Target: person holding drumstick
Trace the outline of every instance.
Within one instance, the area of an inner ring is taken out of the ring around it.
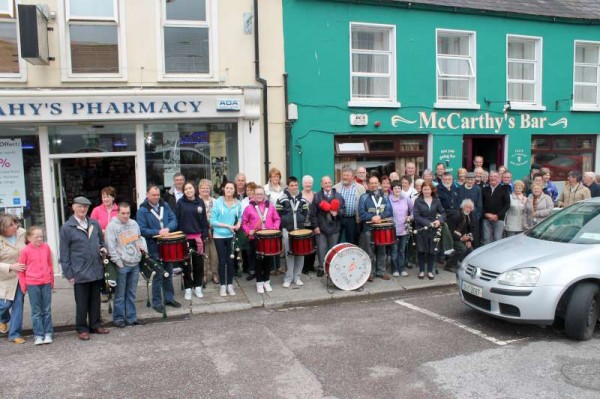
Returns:
[[[303,266],[304,257],[292,255],[289,238],[289,232],[303,228],[308,215],[309,202],[302,197],[302,193],[299,192],[299,184],[296,177],[290,176],[287,182],[288,188],[284,190],[284,194],[277,202],[276,207],[281,217],[283,242],[286,256],[287,271],[284,277],[283,288],[289,288],[292,282],[298,286],[304,285],[300,278]]]
[[[256,256],[256,250],[257,240],[254,234],[258,231],[267,229],[274,230],[279,230],[281,219],[275,208],[269,201],[265,201],[265,191],[263,187],[258,186],[255,190],[254,197],[250,204],[244,211],[242,218],[242,227],[244,231],[248,236],[250,240],[250,252],[249,256],[256,257],[256,287],[258,293],[271,292],[272,288],[270,284],[270,272],[272,261],[272,256]]]
[[[372,259],[375,258],[375,268],[372,269],[368,281],[373,281],[375,275],[385,280],[390,280],[390,276],[386,271],[386,267],[385,263],[386,257],[386,247],[383,245],[373,245],[372,240],[372,224],[376,224],[381,223],[383,219],[390,219],[393,215],[392,207],[389,199],[379,187],[379,179],[376,175],[369,178],[369,190],[359,198],[359,212],[361,220],[364,222],[364,232],[367,245],[367,251]]]
[[[142,235],[146,240],[148,248],[148,254],[155,259],[159,259],[159,250],[156,236],[166,236],[177,229],[177,222],[176,217],[170,206],[160,198],[160,189],[155,185],[150,185],[147,189],[147,197],[139,208],[136,217]],[[161,287],[164,291],[164,298],[165,304],[176,308],[180,308],[181,304],[175,300],[175,294],[172,280],[173,264],[167,261],[163,266],[169,275],[166,279],[161,273],[156,273],[153,278],[152,285],[152,305],[154,310],[162,314],[164,310],[162,302]]]
[[[197,298],[203,298],[202,288],[204,267],[204,243],[208,238],[208,232],[209,228],[207,216],[207,208],[204,202],[196,193],[194,182],[188,181],[183,186],[183,190],[184,196],[177,201],[176,214],[179,228],[186,236],[190,250],[190,259],[191,265],[186,261],[183,265],[183,279],[185,291],[184,296],[184,300],[192,301],[192,287]]]
[[[228,295],[233,296],[236,294],[233,288],[234,264],[234,255],[232,252],[232,247],[234,236],[239,229],[242,221],[241,203],[234,197],[235,191],[235,186],[233,182],[227,182],[223,188],[223,196],[215,200],[210,219],[210,223],[213,228],[213,237],[218,257],[218,268],[220,287],[220,296],[224,297]]]

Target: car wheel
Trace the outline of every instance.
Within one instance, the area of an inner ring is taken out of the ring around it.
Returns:
[[[591,283],[583,283],[575,287],[568,304],[565,317],[565,333],[568,338],[579,340],[586,340],[591,338],[595,328],[600,308],[599,304],[600,290],[597,284]]]

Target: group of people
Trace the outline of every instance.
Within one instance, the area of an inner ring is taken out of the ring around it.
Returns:
[[[359,246],[369,254],[373,262],[369,280],[408,276],[409,248],[415,247],[418,278],[435,279],[435,261],[454,272],[460,261],[474,248],[521,232],[548,217],[555,206],[562,207],[600,194],[595,174],[570,172],[565,189],[559,194],[548,169],[532,164],[529,176],[513,181],[511,172],[504,167],[488,172],[483,169],[483,157],[476,156],[471,171],[459,168],[455,177],[439,162],[434,170],[424,170],[419,177],[415,163],[406,163],[403,177],[396,172],[381,176],[362,167],[342,169],[340,181],[334,184],[330,176],[321,176],[319,192],[313,191],[313,176],[289,177],[284,186],[280,170],[271,168],[266,186],[247,181],[243,172],[221,187],[222,196],[212,196],[212,181],[203,179],[197,184],[179,173],[174,175],[172,187],[163,198],[159,186],[149,185],[135,220],[131,218],[131,205],[125,202],[115,203],[116,191],[111,186],[101,189],[102,203],[89,212],[91,203],[86,197],[75,197],[72,206],[73,214],[60,229],[59,258],[64,276],[74,287],[76,310],[76,330],[80,340],[90,340],[90,334],[106,334],[110,331],[101,326],[100,311],[101,290],[105,286],[103,258],[109,258],[117,267],[113,322],[116,327],[139,325],[135,303],[142,256],[160,259],[159,242],[175,233],[185,235],[190,260],[177,265],[172,262],[164,262],[165,274],[153,274],[152,307],[158,312],[164,312],[164,306],[182,307],[175,299],[172,277],[174,266],[182,267],[185,299],[201,298],[207,281],[219,284],[219,296],[235,296],[233,277],[241,275],[240,264],[249,281],[256,278],[256,291],[261,294],[272,291],[271,273],[284,273],[283,287],[302,286],[301,274],[316,271],[318,277],[323,277],[326,253],[337,243],[346,242]],[[11,342],[24,343],[21,333],[24,293],[29,293],[35,345],[52,343],[51,297],[54,280],[52,257],[41,227],[34,226],[24,231],[15,216],[2,214],[0,221],[0,333],[7,333]],[[317,251],[300,256],[290,250],[290,237],[297,230],[313,232]],[[263,253],[258,244],[261,233],[281,231],[284,255]],[[392,222],[395,239],[391,245],[374,245],[373,230]]]

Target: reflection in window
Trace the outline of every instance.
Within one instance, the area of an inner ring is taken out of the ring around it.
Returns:
[[[583,173],[587,171],[594,171],[595,147],[596,145],[595,136],[585,135],[578,135],[576,140],[571,136],[536,136],[532,137],[532,157],[534,162],[550,169],[552,181],[565,181],[569,172],[573,170]],[[543,146],[537,145],[543,142]]]
[[[104,152],[128,152],[136,150],[135,135],[135,125],[92,125],[90,126],[67,126],[49,127],[50,153],[53,154]]]

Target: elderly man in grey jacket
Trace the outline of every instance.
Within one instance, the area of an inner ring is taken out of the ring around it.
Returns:
[[[108,334],[109,330],[101,327],[100,320],[100,290],[104,273],[100,252],[106,252],[101,229],[97,221],[87,217],[87,212],[91,203],[86,197],[75,197],[72,207],[74,213],[60,229],[60,261],[65,278],[74,286],[74,291],[76,307],[76,329],[79,339],[86,341],[90,339],[90,333],[103,334]]]

